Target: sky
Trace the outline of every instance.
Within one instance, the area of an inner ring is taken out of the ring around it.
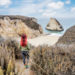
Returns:
[[[19,15],[30,16],[38,18],[44,18],[57,17],[70,18],[68,17],[73,18],[75,17],[75,12],[74,14],[75,10],[75,0],[0,0],[0,15]]]
[[[34,17],[40,20],[41,18],[41,20],[46,19],[44,20],[49,20],[50,17],[58,18],[61,22],[63,20],[60,18],[62,18],[67,21],[66,19],[70,19],[71,23],[70,21],[70,24],[75,22],[71,20],[75,19],[75,0],[0,0],[0,15],[18,15],[27,16]]]

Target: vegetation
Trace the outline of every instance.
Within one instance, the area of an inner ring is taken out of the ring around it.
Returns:
[[[21,50],[19,50],[19,47],[18,49],[18,44],[15,40],[9,39],[5,40],[4,41],[0,43],[0,75],[16,75],[19,73],[16,74],[15,71],[15,59],[19,58],[18,57],[16,52]],[[21,53],[22,52],[20,52],[20,53]]]
[[[60,46],[47,47],[49,46],[40,46],[36,48],[31,51],[30,55],[31,61],[30,59],[31,66],[31,70],[35,72],[35,75],[73,75],[75,70],[74,62],[75,48],[73,48],[74,46],[72,48],[68,48],[67,45],[65,49],[65,47],[63,48],[58,47]],[[67,49],[69,50],[66,50]]]
[[[2,75],[7,75],[5,74],[10,75],[11,72],[14,72],[15,67],[14,64],[15,60],[14,55],[14,48],[13,48],[9,46],[4,42],[2,43],[0,43],[0,71],[1,75],[4,74]],[[12,64],[11,62],[12,60]],[[10,69],[10,67],[11,67],[11,68]],[[12,67],[13,67],[13,68],[12,69]]]

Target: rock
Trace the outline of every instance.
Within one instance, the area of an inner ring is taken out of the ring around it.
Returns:
[[[64,33],[64,34],[58,41],[56,44],[57,47],[60,47],[61,51],[60,49],[61,53],[63,49],[65,53],[66,51],[67,53],[67,55],[70,56],[70,58],[69,56],[71,63],[72,61],[73,68],[72,66],[71,70],[69,70],[68,74],[65,74],[67,75],[71,74],[69,75],[75,75],[75,25],[71,27]],[[55,49],[56,49],[56,48],[55,47]],[[68,53],[69,53],[70,54],[68,54]]]
[[[47,30],[58,31],[63,31],[63,27],[61,25],[55,18],[51,18],[47,26],[46,27]]]
[[[31,19],[32,21],[37,22],[37,19],[33,17]]]
[[[3,37],[18,37],[22,34],[24,33],[27,34],[28,38],[32,38],[40,35],[43,33],[43,30],[41,26],[37,23],[37,19],[32,17],[18,16],[0,16],[0,35]]]
[[[61,44],[75,44],[75,26],[72,26],[72,27],[68,29],[62,37],[58,40],[57,45],[59,42],[59,44],[63,43]]]

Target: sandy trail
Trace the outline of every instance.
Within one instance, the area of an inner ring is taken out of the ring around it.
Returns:
[[[24,65],[22,61],[23,60],[16,60],[15,63],[16,61],[15,66],[16,64],[16,70],[19,70],[18,75],[34,75],[32,71],[29,69],[25,69]]]

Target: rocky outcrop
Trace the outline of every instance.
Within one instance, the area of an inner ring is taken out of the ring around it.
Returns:
[[[72,27],[68,29],[65,33],[59,40],[57,43],[58,44],[62,44],[60,43],[65,44],[75,44],[75,26],[72,26]]]
[[[32,17],[16,16],[0,16],[0,35],[4,37],[18,37],[23,33],[27,34],[28,37],[31,38],[35,37],[43,33],[43,30],[41,26],[37,23],[37,19],[36,19]]]
[[[64,35],[60,38],[56,44],[57,47],[61,47],[60,48],[61,53],[63,49],[66,54],[67,51],[67,56],[68,54],[73,66],[71,70],[73,71],[69,71],[69,74],[74,75],[75,73],[75,25],[73,26],[66,31]],[[55,49],[56,49],[56,48],[55,47]],[[66,73],[66,75],[67,75],[67,74]]]
[[[47,30],[58,31],[63,31],[63,27],[61,25],[55,18],[51,18],[47,26],[46,27]]]

